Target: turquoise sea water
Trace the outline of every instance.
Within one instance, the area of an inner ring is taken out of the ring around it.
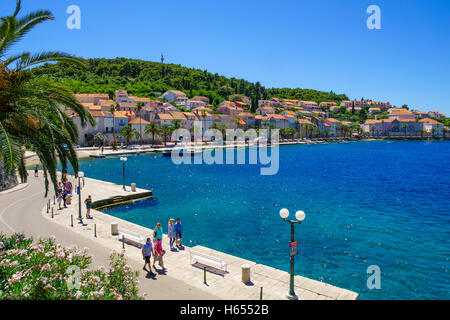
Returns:
[[[119,206],[106,211],[110,214],[150,228],[161,221],[166,232],[168,218],[182,218],[185,245],[202,245],[288,271],[289,267],[288,246],[290,238],[290,226],[279,217],[279,210],[284,207],[289,209],[292,217],[296,210],[305,210],[306,220],[295,228],[299,249],[295,264],[296,273],[308,277],[358,292],[361,299],[450,299],[450,283],[449,265],[450,251],[450,142],[381,142],[377,141],[326,145],[309,147],[298,145],[280,147],[280,169],[276,176],[260,176],[260,165],[174,165],[170,159],[154,154],[129,156],[126,165],[126,183],[136,182],[138,187],[152,189],[156,199]],[[81,161],[81,168],[87,176],[122,184],[122,164],[117,157],[103,159],[87,159]],[[381,268],[381,290],[368,290],[366,282],[369,275],[366,271],[371,264]]]

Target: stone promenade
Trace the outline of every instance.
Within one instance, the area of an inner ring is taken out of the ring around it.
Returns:
[[[163,247],[166,251],[164,258],[164,264],[167,269],[166,274],[172,277],[217,297],[230,300],[238,299],[249,300],[259,300],[262,286],[263,299],[285,299],[289,286],[289,273],[201,246],[189,247],[185,246],[183,250],[175,252],[170,250],[168,238],[164,234],[163,239]],[[130,185],[125,192],[120,185],[88,178],[85,178],[85,184],[82,190],[82,202],[83,224],[78,221],[78,196],[75,192],[71,204],[68,209],[58,210],[51,198],[50,204],[53,209],[53,219],[50,209],[48,214],[46,206],[42,210],[42,215],[49,220],[66,228],[68,232],[73,232],[92,241],[100,244],[112,250],[121,251],[123,245],[118,236],[111,235],[111,223],[118,222],[119,230],[126,230],[147,237],[153,234],[152,230],[92,209],[93,219],[84,219],[85,213],[84,199],[90,194],[94,201],[120,195],[124,196],[148,192],[149,191],[137,188],[135,192],[131,192]],[[354,292],[300,276],[295,276],[295,290],[300,300],[351,300],[358,299],[358,294]],[[204,269],[191,265],[190,252],[192,250],[227,262],[227,273],[206,271],[206,285],[204,281]],[[140,250],[132,245],[125,244],[125,252],[128,260],[143,262]],[[246,284],[241,282],[241,268],[243,264],[250,265],[251,282]],[[159,272],[156,277],[147,279],[149,282],[165,276],[157,264]],[[162,221],[164,231],[167,227],[167,221]],[[71,177],[73,185],[77,186],[77,181]],[[70,225],[73,217],[73,227]]]

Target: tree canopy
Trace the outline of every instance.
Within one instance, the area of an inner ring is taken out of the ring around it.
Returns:
[[[134,95],[145,97],[156,97],[167,90],[172,89],[182,90],[190,97],[201,95],[208,97],[213,105],[217,106],[222,101],[228,99],[230,95],[241,94],[250,97],[252,101],[252,111],[256,110],[258,100],[274,97],[318,101],[339,101],[349,99],[345,94],[337,94],[332,91],[326,92],[309,89],[292,88],[266,88],[258,82],[252,83],[243,79],[229,78],[203,70],[185,67],[175,64],[165,64],[157,62],[144,61],[135,59],[119,58],[111,59],[97,58],[84,60],[87,70],[63,62],[54,64],[47,64],[37,67],[32,70],[35,75],[54,80],[63,84],[75,93],[108,93],[112,97],[116,89],[123,89]]]

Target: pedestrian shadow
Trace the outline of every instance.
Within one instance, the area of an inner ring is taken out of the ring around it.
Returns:
[[[156,267],[154,268],[155,270],[158,274],[159,275],[165,275],[167,274],[167,270],[160,269],[156,269]]]
[[[83,226],[88,226],[88,224],[84,223],[83,220],[79,220],[78,224],[81,224]]]
[[[151,273],[147,271],[147,273],[145,277],[145,278],[150,279],[156,280],[156,274],[151,274]]]

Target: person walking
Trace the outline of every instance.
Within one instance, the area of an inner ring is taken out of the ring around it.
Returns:
[[[153,233],[153,240],[152,238],[154,251],[153,267],[153,269],[154,267],[156,271],[155,263],[159,260],[158,254],[156,250],[157,239],[156,236],[156,230],[154,230]]]
[[[183,248],[182,243],[182,226],[180,220],[180,218],[177,218],[177,221],[174,227],[176,236],[176,246],[180,248]]]
[[[160,266],[162,267],[163,271],[164,271],[168,270],[164,267],[163,259],[163,255],[164,257],[165,252],[162,248],[162,240],[159,238],[158,237],[156,244],[155,251],[155,255],[157,255],[157,258]]]
[[[142,253],[144,261],[144,265],[143,270],[148,271],[146,268],[146,265],[148,265],[149,269],[149,273],[152,275],[154,275],[150,263],[150,259],[153,252],[153,248],[152,243],[150,238],[147,238],[146,242],[143,246],[142,249]]]
[[[155,229],[156,233],[156,239],[161,239],[162,241],[163,232],[162,227],[160,222],[158,222]]]
[[[36,163],[34,170],[34,176],[37,177],[38,177],[38,171],[39,167]]]
[[[167,233],[169,240],[170,238],[170,249],[172,250],[174,249],[175,237],[174,220],[173,218],[170,218],[168,224],[168,235]]]
[[[63,191],[59,191],[58,189],[59,193],[58,191],[57,201],[59,210],[62,210],[61,204],[63,200]]]
[[[86,217],[87,219],[91,219],[92,218],[90,214],[90,210],[92,206],[92,198],[90,194],[85,200],[86,208],[87,212],[86,210]]]

